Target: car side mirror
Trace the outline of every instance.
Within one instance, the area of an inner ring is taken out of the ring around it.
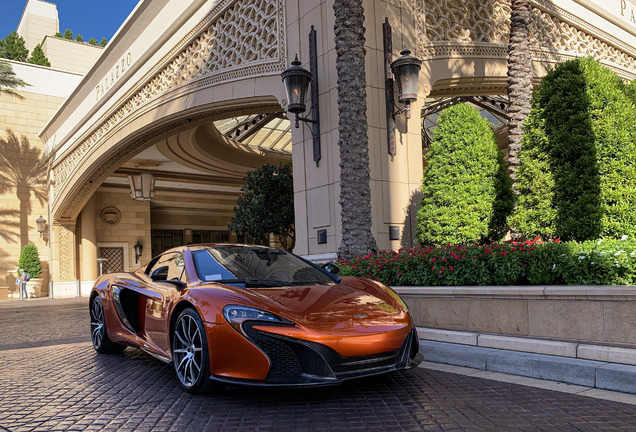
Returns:
[[[340,272],[340,268],[336,265],[333,263],[327,263],[322,265],[322,268],[328,271],[333,274],[337,274],[336,275]]]

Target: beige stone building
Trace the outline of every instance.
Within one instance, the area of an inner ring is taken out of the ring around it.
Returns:
[[[99,273],[98,257],[106,258],[103,270],[132,269],[169,247],[197,241],[242,241],[226,227],[246,172],[266,162],[285,162],[293,164],[297,242],[294,252],[318,261],[333,258],[340,242],[339,171],[337,85],[333,0],[142,0],[96,59],[76,49],[77,57],[89,63],[82,70],[70,54],[57,58],[58,41],[30,28],[57,25],[57,14],[48,2],[29,0],[20,24],[30,43],[42,43],[51,57],[65,61],[48,70],[12,63],[17,73],[27,82],[35,81],[28,71],[58,75],[44,80],[55,90],[69,83],[66,93],[56,93],[34,86],[23,89],[24,102],[0,97],[1,134],[8,128],[27,140],[46,162],[43,202],[22,193],[28,205],[24,214],[15,190],[0,196],[8,223],[1,225],[0,272],[13,271],[21,244],[30,241],[37,245],[48,272],[55,297],[86,291]],[[422,154],[440,108],[464,99],[480,107],[499,133],[504,151],[507,41],[510,9],[508,0],[365,0],[367,116],[370,160],[373,234],[381,249],[412,247],[418,191],[422,175]],[[636,75],[636,6],[629,0],[532,0],[531,42],[534,74],[538,80],[549,67],[575,56],[591,55],[629,81]],[[285,90],[280,76],[297,54],[306,69],[310,69],[310,30],[315,29],[315,72],[320,113],[320,143],[315,145],[309,125],[297,127],[287,119]],[[405,45],[422,61],[417,98],[411,105],[412,119],[395,115],[395,148],[389,147],[386,93],[385,59],[395,60]],[[132,200],[128,176],[149,173],[156,177],[156,189],[151,201]],[[34,221],[41,213],[47,222],[41,237]],[[136,258],[133,245],[141,243],[144,252]],[[13,295],[12,276],[6,276],[9,295]],[[387,24],[391,25],[391,38],[385,33]]]

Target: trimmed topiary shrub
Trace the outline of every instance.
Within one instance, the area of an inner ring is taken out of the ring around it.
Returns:
[[[633,163],[636,153],[636,106],[630,96],[631,89],[625,86],[617,75],[591,58],[580,58],[560,64],[543,78],[541,87],[535,92],[520,155],[521,164],[517,174],[518,188],[520,192],[516,210],[510,219],[510,224],[525,237],[560,238],[564,240],[588,240],[602,238],[618,238],[636,233],[636,168]]]
[[[479,112],[469,104],[460,104],[445,109],[440,113],[430,150],[425,156],[427,164],[424,173],[422,189],[424,195],[417,216],[417,240],[422,245],[482,243],[501,239],[507,230],[506,219],[512,209],[513,197],[509,178],[503,161],[503,157],[496,144],[496,139],[488,121],[480,117]]]
[[[37,247],[34,244],[30,243],[24,246],[19,257],[17,270],[22,269],[29,274],[31,278],[40,278],[42,271],[42,266],[41,261],[39,258]]]

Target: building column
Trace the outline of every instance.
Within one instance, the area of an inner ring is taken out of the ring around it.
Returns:
[[[97,241],[96,220],[95,197],[93,196],[85,205],[80,214],[80,224],[81,230],[79,262],[80,276],[80,281],[95,281],[98,275],[97,264]]]
[[[72,282],[77,280],[76,260],[76,243],[75,236],[76,224],[75,220],[54,220],[52,224],[51,233],[51,256],[50,260],[51,264],[51,279],[54,283],[67,282]]]

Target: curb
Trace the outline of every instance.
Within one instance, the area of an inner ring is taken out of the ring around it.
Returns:
[[[600,389],[636,394],[636,366],[550,355],[530,353],[441,342],[426,340],[420,340],[420,350],[426,361],[501,373],[566,383]]]

